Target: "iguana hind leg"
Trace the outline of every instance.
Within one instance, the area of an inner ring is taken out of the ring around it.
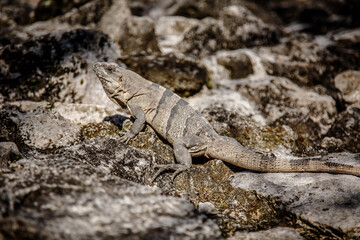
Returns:
[[[185,170],[192,166],[192,156],[201,156],[205,154],[206,149],[206,145],[199,136],[188,136],[175,139],[173,144],[175,160],[178,163],[170,164],[166,164],[156,165],[155,168],[160,168],[155,174],[151,180],[152,183],[163,171],[168,170],[173,170],[175,171],[172,176],[172,181],[180,173]]]

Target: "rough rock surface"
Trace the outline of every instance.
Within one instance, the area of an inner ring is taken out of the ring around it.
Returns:
[[[15,111],[11,112],[11,120],[17,123],[19,134],[21,138],[27,146],[40,150],[49,150],[69,146],[79,141],[80,133],[80,126],[77,125],[65,119],[59,114],[55,112],[54,113],[47,109],[39,108],[34,110],[31,112],[21,113]]]
[[[11,162],[17,160],[15,159],[20,158],[21,155],[18,149],[18,148],[14,142],[0,142],[0,168],[6,168]]]
[[[192,95],[200,91],[205,84],[208,77],[206,69],[191,58],[188,58],[172,54],[163,54],[165,55],[145,56],[141,55],[122,57],[121,61],[125,63],[128,68],[138,73],[145,78],[161,85],[184,97]]]
[[[335,87],[340,90],[344,100],[348,103],[353,103],[360,102],[360,71],[358,71],[348,70],[336,76],[334,80],[335,82]]]
[[[158,39],[160,49],[163,53],[167,53],[177,51],[177,45],[183,40],[184,36],[188,31],[194,27],[199,24],[199,20],[195,19],[191,19],[183,17],[177,16],[164,16],[156,21],[155,30],[156,35]]]
[[[121,47],[123,55],[131,55],[141,53],[155,53],[160,52],[156,38],[155,33],[155,29],[154,22],[148,17],[133,17],[124,23],[124,32],[122,36],[119,41],[120,49]]]
[[[250,82],[238,85],[239,91],[250,99],[254,100],[259,107],[266,116],[269,124],[275,126],[282,126],[286,125],[291,127],[301,138],[320,141],[322,135],[326,134],[334,121],[334,117],[337,113],[335,101],[330,96],[317,93],[316,91],[300,87],[289,80],[284,78],[270,78],[272,77],[259,81],[250,81]]]
[[[217,60],[219,64],[224,66],[224,67],[230,71],[230,78],[234,79],[243,78],[249,76],[249,75],[254,73],[252,64],[250,59],[248,55],[244,53],[235,52],[232,54],[223,55],[218,56]]]
[[[338,115],[334,123],[329,131],[327,135],[328,137],[332,137],[336,139],[341,139],[340,146],[337,146],[338,150],[346,150],[354,152],[359,152],[360,146],[360,103],[355,104],[351,105],[344,111]]]
[[[254,16],[247,8],[237,5],[226,7],[220,11],[219,21],[212,18],[204,18],[198,25],[194,27],[186,33],[183,40],[180,44],[180,48],[182,52],[189,53],[196,55],[201,55],[221,49],[233,49],[263,45],[270,45],[277,42],[279,33],[273,27],[262,22],[262,20]]]
[[[83,162],[80,156],[70,150],[61,153],[49,155],[35,153],[22,159],[12,166],[15,171],[1,174],[0,196],[0,210],[2,217],[0,221],[0,235],[2,239],[17,239],[21,238],[34,239],[87,239],[95,237],[99,239],[111,239],[115,238],[128,239],[161,239],[171,237],[178,239],[216,239],[220,237],[220,233],[217,227],[211,220],[207,220],[203,215],[196,213],[195,208],[185,200],[161,195],[158,189],[140,185],[120,178],[110,174],[106,162],[94,163],[96,166]],[[96,143],[105,142],[114,146],[111,139],[100,140]],[[126,156],[126,150],[121,156]],[[114,163],[119,156],[115,156]]]
[[[352,47],[359,48],[360,46],[360,28],[357,28],[355,29],[343,31],[334,35],[333,38],[336,42],[348,47]]]
[[[291,228],[282,227],[278,227],[278,228],[267,230],[260,231],[256,232],[249,232],[251,233],[245,232],[240,232],[236,233],[233,237],[228,238],[228,240],[253,240],[257,239],[270,240],[298,240],[305,239],[295,230]]]
[[[81,29],[67,31],[61,31],[28,40],[28,41],[18,45],[8,45],[0,50],[1,65],[0,79],[2,87],[0,91],[0,102],[21,100],[46,101],[59,101],[72,102],[95,103],[101,101],[109,102],[91,68],[93,63],[97,61],[115,61],[118,57],[117,52],[111,39],[106,35],[97,31]]]
[[[234,111],[228,111],[220,107],[205,108],[202,113],[209,121],[217,132],[222,135],[228,136],[234,138],[242,144],[246,146],[270,150],[272,150],[285,147],[291,149],[295,152],[297,151],[297,146],[296,142],[298,137],[296,133],[288,126],[284,125],[275,127],[266,127],[255,123],[250,119],[243,116]]]
[[[287,173],[280,176],[270,173],[266,174],[238,173],[233,176],[231,182],[232,186],[241,188],[249,191],[253,190],[261,194],[270,195],[279,198],[285,205],[289,211],[306,220],[313,223],[330,226],[334,229],[339,229],[345,233],[351,234],[359,229],[360,225],[359,213],[360,209],[360,202],[358,197],[360,189],[359,182],[355,176],[341,175],[334,175],[330,177],[326,174],[320,173],[315,174],[311,173],[300,174],[296,173]],[[360,165],[359,154],[354,156],[356,163]]]
[[[358,77],[360,57],[359,46],[360,4],[353,0],[282,0],[276,1],[254,0],[199,1],[151,0],[56,0],[2,0],[0,7],[0,239],[303,239],[358,239],[360,235],[358,177],[323,173],[271,174],[249,172],[218,160],[195,159],[192,168],[180,174],[171,182],[171,172],[164,172],[153,183],[149,182],[155,171],[155,164],[174,163],[172,147],[162,139],[148,126],[126,145],[118,140],[135,120],[109,100],[91,69],[93,63],[99,61],[116,62],[186,97],[194,108],[200,110],[220,134],[232,137],[244,145],[271,152],[282,157],[321,154],[334,161],[359,163],[360,139]]]
[[[256,0],[257,3],[269,10],[275,11],[278,17],[286,24],[292,23],[296,21],[301,23],[305,23],[304,26],[301,26],[300,30],[317,34],[325,33],[334,29],[345,27],[355,27],[360,25],[360,17],[356,14],[360,8],[359,2],[351,0],[333,0],[335,1],[322,0],[314,2],[310,0],[284,0],[276,1]]]

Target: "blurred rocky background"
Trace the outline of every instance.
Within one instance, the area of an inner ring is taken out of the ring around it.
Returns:
[[[150,184],[154,164],[174,162],[172,148],[148,126],[127,145],[120,143],[119,138],[132,122],[128,112],[108,100],[92,69],[92,64],[98,61],[114,62],[170,89],[186,99],[208,119],[218,133],[235,138],[242,144],[284,156],[303,156],[326,155],[334,161],[360,163],[360,2],[355,0],[201,0],[197,1],[185,0],[0,0],[0,240],[11,239],[360,239],[360,178],[348,175],[320,173],[257,173],[234,167],[219,160],[194,159],[194,166],[171,182],[169,171],[163,174]]]

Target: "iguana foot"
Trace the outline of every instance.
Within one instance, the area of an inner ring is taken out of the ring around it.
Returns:
[[[155,165],[154,168],[159,168],[159,169],[154,175],[151,180],[151,184],[163,171],[168,170],[172,170],[176,171],[172,174],[171,180],[174,181],[175,177],[180,173],[189,168],[189,167],[186,166],[181,164],[157,164],[159,165]]]
[[[127,144],[128,143],[130,139],[134,138],[135,135],[131,132],[130,131],[126,132],[123,136],[120,137],[120,142]]]

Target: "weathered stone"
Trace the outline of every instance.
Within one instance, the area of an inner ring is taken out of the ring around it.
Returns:
[[[183,40],[185,33],[189,31],[193,27],[199,24],[199,20],[194,19],[190,19],[178,16],[164,16],[157,20],[155,27],[155,31],[159,44],[162,53],[169,53],[178,51],[178,44]]]
[[[161,0],[127,0],[128,5],[131,11],[132,15],[137,16],[141,16],[148,15],[152,8],[156,6],[163,1]]]
[[[334,82],[335,80],[335,87],[341,91],[344,100],[348,103],[353,103],[360,102],[360,71],[357,71],[350,70],[343,72],[335,77]]]
[[[13,161],[19,159],[21,155],[18,149],[18,148],[14,142],[0,142],[0,170],[1,168],[5,168]]]
[[[142,53],[156,53],[160,52],[155,34],[155,26],[153,21],[148,17],[132,17],[126,21],[122,27],[124,28],[123,33],[118,42],[122,51],[123,55],[128,55]]]
[[[8,103],[3,106],[14,106],[21,112],[31,112],[39,108],[51,110],[60,114],[64,118],[74,123],[78,124],[82,124],[97,123],[101,122],[110,116],[119,114],[119,112],[115,110],[118,107],[114,104],[115,108],[111,105],[106,106],[100,105],[70,103],[50,102],[43,102],[21,101],[16,101]],[[122,114],[126,115],[125,113]]]
[[[230,1],[224,0],[226,1],[216,0],[211,1],[205,0],[206,1],[199,0],[201,1],[195,1],[187,0],[177,5],[176,9],[172,9],[171,8],[172,12],[168,12],[174,15],[183,16],[188,18],[192,18],[201,19],[208,17],[218,18],[219,16],[219,11],[230,4],[232,2]]]
[[[144,184],[150,180],[152,171],[151,167],[152,161],[151,156],[146,152],[121,143],[118,136],[105,135],[101,137],[93,137],[79,144],[67,147],[67,148],[59,150],[55,153],[67,156],[72,156],[84,163],[86,163],[96,168],[100,168],[109,174],[112,174],[131,181]]]
[[[269,123],[275,125],[275,126],[286,125],[290,126],[297,134],[301,135],[305,138],[317,139],[321,137],[321,135],[326,134],[333,122],[337,112],[335,102],[330,96],[317,93],[313,90],[302,88],[293,83],[289,80],[284,78],[274,78],[272,77],[261,81],[250,81],[238,85],[238,90],[250,99],[256,102],[260,109],[266,116]]]
[[[301,85],[310,85],[321,84],[326,86],[330,85],[323,80],[326,69],[326,65],[322,63],[324,57],[328,52],[321,46],[315,42],[308,35],[300,35],[296,37],[296,40],[292,39],[287,42],[269,48],[265,47],[260,48],[259,53],[266,70],[269,75],[280,76],[288,78]]]
[[[207,74],[206,69],[194,60],[192,58],[180,56],[172,54],[164,54],[162,55],[147,55],[143,56],[139,55],[134,56],[122,57],[121,61],[125,63],[130,69],[136,72],[145,78],[161,85],[182,96],[190,96],[197,92],[199,92],[207,80]]]
[[[79,28],[96,29],[96,27],[105,14],[107,13],[112,5],[112,0],[91,0],[86,3],[78,7],[74,8],[67,12],[63,14],[49,19],[45,21],[38,21],[30,25],[24,26],[24,32],[28,34],[28,37],[39,37],[43,35],[52,33],[56,31],[63,30],[67,30]]]
[[[194,166],[185,172],[178,175],[174,182],[174,186],[181,196],[189,198],[197,208],[204,209],[202,205],[213,205],[212,212],[209,216],[216,221],[225,236],[231,236],[237,231],[254,231],[258,229],[262,229],[271,227],[287,222],[287,224],[292,224],[293,219],[288,219],[285,217],[287,214],[282,207],[271,198],[264,197],[256,194],[252,191],[245,191],[239,188],[234,188],[230,185],[229,178],[233,171],[242,171],[238,168],[227,164],[219,160],[215,160],[209,161],[203,165],[197,166],[196,159]],[[163,176],[160,176],[158,181],[162,181]],[[202,162],[200,158],[199,163]]]
[[[108,34],[120,47],[122,53],[126,55],[131,54],[135,54],[143,52],[150,53],[159,52],[159,48],[157,42],[155,34],[155,26],[153,21],[148,17],[138,17],[132,16],[130,11],[125,0],[118,0],[114,1],[109,10],[105,12],[101,19],[97,25],[97,29],[98,29]]]
[[[222,135],[234,138],[239,142],[245,146],[248,146],[260,149],[273,150],[279,148],[285,147],[296,151],[296,142],[297,136],[291,128],[285,125],[274,127],[276,128],[261,126],[250,119],[243,116],[233,111],[228,111],[220,107],[206,108],[202,113],[220,135]]]
[[[246,53],[236,52],[232,54],[224,54],[218,57],[217,59],[218,63],[222,65],[227,69],[230,71],[230,77],[233,79],[243,78],[246,77],[251,74],[254,73],[253,68],[253,66],[249,57]]]
[[[23,29],[22,27],[17,25],[10,17],[0,12],[0,27],[1,25],[0,32],[0,48],[10,44],[14,44],[19,43],[26,40],[28,38],[28,34],[24,34]]]
[[[21,238],[36,239],[87,239],[91,238],[104,239],[120,238],[124,239],[165,238],[172,237],[176,239],[220,239],[220,233],[217,226],[210,220],[195,212],[194,208],[188,201],[178,198],[161,196],[158,189],[139,185],[109,174],[108,162],[101,157],[97,158],[95,153],[103,150],[104,156],[112,157],[113,163],[122,158],[127,162],[127,155],[132,151],[133,156],[145,161],[144,155],[139,152],[111,139],[89,140],[84,146],[74,146],[65,150],[61,153],[48,155],[35,153],[31,156],[22,159],[12,166],[16,171],[0,174],[0,212],[1,216],[0,233],[0,239],[17,239]],[[109,148],[102,149],[98,146],[108,147],[115,150],[114,145],[122,145],[125,149],[116,156],[105,152]],[[84,162],[83,154],[87,151],[89,155],[84,155],[89,162]]]
[[[201,20],[198,24],[185,33],[183,40],[179,43],[179,48],[182,52],[195,55],[201,55],[210,53],[215,51],[219,49],[227,49],[226,40],[223,33],[218,21],[212,18],[206,18]]]
[[[283,23],[288,24],[296,22],[298,23],[302,23],[302,29],[299,30],[310,32],[316,34],[322,34],[337,28],[359,26],[360,20],[356,13],[360,10],[360,5],[358,1],[348,0],[343,1],[341,0],[321,0],[314,2],[310,0],[288,0],[272,1],[256,0],[255,2],[259,4],[263,7],[269,10],[275,11],[278,17],[282,19]]]
[[[321,147],[325,149],[329,152],[340,152],[342,149],[343,145],[343,141],[340,139],[333,137],[324,137],[321,142]]]
[[[341,150],[347,150],[353,152],[359,152],[360,146],[360,103],[355,104],[351,105],[343,112],[338,115],[334,123],[327,134],[328,137],[333,137],[342,140]]]
[[[15,0],[11,1],[9,0],[5,0],[0,2],[0,5],[1,13],[9,17],[10,19],[18,24],[23,25],[27,24],[33,21],[34,12],[37,6],[37,1],[33,1]]]
[[[221,49],[233,49],[263,45],[270,45],[278,42],[279,34],[275,28],[262,22],[259,18],[255,17],[249,10],[244,7],[237,5],[226,7],[220,12],[219,20],[208,18],[202,19],[198,25],[194,27],[186,33],[183,40],[180,45],[180,50],[186,53],[190,53],[196,55],[206,54]]]
[[[17,100],[50,101],[54,100],[59,101],[71,102],[78,101],[85,103],[95,103],[100,101],[104,103],[110,102],[107,98],[103,91],[100,83],[91,69],[94,62],[99,61],[115,61],[118,53],[114,47],[112,41],[103,33],[91,30],[78,29],[76,30],[55,32],[55,33],[32,39],[20,45],[9,45],[0,50],[0,83],[3,86],[0,91],[0,102]]]
[[[359,234],[360,221],[358,212],[360,211],[360,201],[358,197],[360,193],[360,185],[357,177],[348,175],[335,175],[324,173],[283,173],[279,174],[275,173],[257,174],[246,172],[243,172],[234,174],[230,184],[235,188],[239,188],[250,191],[255,191],[259,194],[272,196],[278,198],[286,207],[291,212],[297,215],[298,218],[311,222],[327,231],[335,237],[343,237],[351,235],[355,233]],[[352,160],[354,164],[360,165],[359,154],[355,155],[347,154],[332,155],[335,161],[346,163]],[[332,229],[339,229],[335,231]]]
[[[327,47],[327,51],[330,53],[323,57],[324,61],[324,64],[327,66],[326,71],[326,76],[330,76],[329,77],[332,81],[336,76],[342,72],[349,70],[359,70],[360,54],[360,53],[359,49],[355,48],[353,49],[349,48],[345,48],[341,45],[338,45],[334,44],[336,45],[331,45]]]
[[[356,28],[351,30],[343,31],[334,35],[333,38],[336,42],[348,47],[360,47],[360,28]]]
[[[71,25],[71,26],[75,26],[79,25],[87,27],[91,27],[99,22],[104,14],[108,11],[113,1],[109,0],[87,0],[87,2],[79,7],[73,8],[62,15],[54,19],[58,21],[62,23],[67,23]]]
[[[12,120],[18,124],[19,133],[24,143],[31,148],[35,148],[39,150],[50,150],[62,147],[71,145],[79,141],[80,133],[80,126],[70,122],[70,121],[65,119],[59,114],[48,109],[38,108],[31,112],[22,113],[18,112],[13,112]]]
[[[227,239],[228,240],[281,240],[297,240],[306,239],[300,235],[295,229],[284,227],[278,227],[272,229],[254,232],[237,232],[234,236]]]
[[[229,45],[229,48],[232,49],[240,48],[245,46],[247,47],[263,45],[271,45],[278,42],[279,32],[273,27],[265,23],[257,17],[249,10],[245,7],[238,5],[232,5],[224,8],[220,13],[220,17],[221,23],[224,28],[224,33]]]
[[[350,69],[358,69],[358,63],[360,60],[360,54],[358,50],[354,49],[347,49],[340,45],[336,45],[326,37],[321,37],[315,38],[310,35],[294,33],[289,39],[285,39],[281,44],[269,47],[261,47],[258,52],[266,69],[266,71],[269,75],[280,76],[288,78],[300,85],[310,86],[321,85],[325,87],[334,98],[337,98],[333,79],[337,74]],[[337,99],[340,103],[342,99]]]
[[[70,1],[66,0],[54,1],[47,1],[41,0],[37,5],[34,14],[34,21],[43,21],[55,17],[59,15],[62,15],[74,8],[77,8],[86,3],[90,1],[88,0]]]
[[[114,42],[118,42],[121,37],[122,37],[124,30],[121,26],[124,25],[131,15],[130,11],[128,8],[125,0],[115,0],[107,12],[103,15],[101,19],[97,25],[97,29],[109,35]],[[116,19],[116,21],[113,20]]]
[[[119,136],[119,128],[109,122],[104,122],[102,123],[90,123],[83,126],[82,125],[81,131],[81,135],[83,139],[89,139],[97,137],[104,137],[113,135],[115,136]]]
[[[2,0],[0,4],[0,136],[0,142],[15,142],[23,159],[19,161],[18,156],[11,153],[12,145],[0,150],[0,155],[6,153],[0,164],[0,239],[142,239],[147,238],[168,239],[219,239],[219,226],[224,237],[244,238],[297,239],[303,237],[307,239],[358,239],[360,227],[350,222],[358,221],[358,182],[351,176],[324,174],[264,174],[247,172],[218,160],[195,159],[192,168],[179,174],[172,183],[170,179],[172,172],[164,172],[154,182],[160,189],[141,187],[134,183],[148,184],[155,171],[154,164],[174,163],[173,149],[148,126],[126,145],[118,140],[131,125],[130,117],[107,99],[101,86],[90,68],[95,61],[119,62],[119,53],[130,68],[188,98],[191,105],[202,112],[220,134],[236,138],[241,144],[287,156],[291,153],[305,155],[339,151],[359,152],[359,100],[349,100],[356,88],[348,92],[337,83],[336,75],[347,70],[359,68],[360,56],[358,40],[359,4],[356,0],[283,0],[275,1],[253,0],[201,0],[197,1],[153,0],[84,0],[76,1]],[[240,174],[242,186],[233,187],[230,183]],[[341,155],[338,159],[345,162],[355,155]],[[270,77],[265,73],[285,77],[292,81]],[[196,55],[198,58],[183,57],[182,53]],[[24,99],[41,102],[11,102]],[[161,196],[159,191],[178,198]],[[39,15],[45,8],[47,13]],[[188,200],[196,207],[196,212]]]
[[[19,121],[17,121],[16,117],[19,113],[18,109],[17,109],[13,107],[7,107],[0,105],[0,142],[14,142],[17,146],[19,148],[20,152],[22,152],[28,148],[25,144],[23,139],[20,133],[19,127]]]
[[[278,60],[272,61],[266,61],[265,59],[264,64],[268,74],[276,76],[280,76],[288,78],[300,84],[305,85],[309,85],[314,83],[313,81],[321,77],[325,69],[325,67],[317,64],[301,62],[287,61],[281,61],[283,60],[277,61]]]

